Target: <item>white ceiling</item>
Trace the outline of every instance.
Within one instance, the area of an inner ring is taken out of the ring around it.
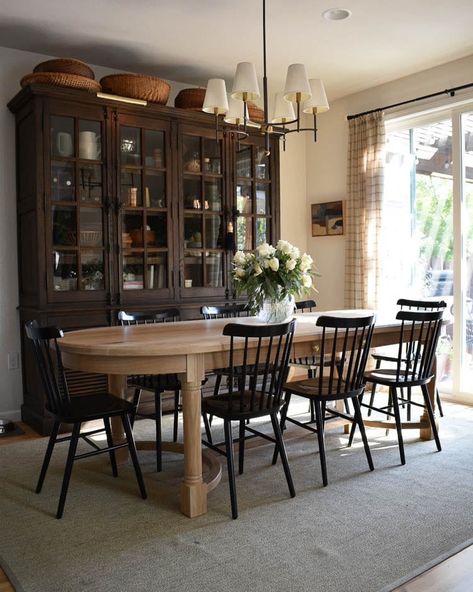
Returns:
[[[253,61],[262,74],[262,0],[1,0],[0,5],[0,45],[52,55],[76,57],[90,63],[130,71],[146,73],[193,84],[205,85],[208,77],[225,77],[230,83],[237,61]],[[473,0],[395,0],[278,0],[267,0],[268,76],[272,90],[283,85],[287,66],[294,62],[305,62],[310,77],[324,79],[329,101],[430,67],[473,54]],[[322,10],[335,7],[349,8],[354,15],[347,21],[327,21],[321,17]]]

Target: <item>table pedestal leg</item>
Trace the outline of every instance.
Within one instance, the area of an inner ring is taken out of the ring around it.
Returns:
[[[184,480],[181,486],[180,508],[182,512],[189,517],[195,517],[207,513],[207,484],[203,482],[202,473],[201,427],[201,383],[205,375],[203,354],[187,355],[187,373],[180,375],[182,395],[184,434]]]
[[[121,398],[126,399],[127,397],[127,376],[119,375],[109,375],[108,378],[109,392]],[[122,421],[120,417],[111,417],[111,423],[112,435],[114,444],[118,444],[124,442],[125,438]],[[128,460],[128,452],[127,448],[122,448],[115,451],[117,463],[122,464],[126,463]]]

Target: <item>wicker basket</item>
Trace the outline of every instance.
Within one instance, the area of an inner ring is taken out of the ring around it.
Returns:
[[[111,94],[138,99],[160,104],[166,104],[169,96],[170,86],[167,82],[159,78],[135,74],[114,74],[102,78],[100,82],[102,86],[103,91]]]
[[[180,91],[176,97],[174,103],[175,107],[190,110],[201,111],[203,104],[205,96],[206,90],[205,88],[188,88]]]
[[[248,111],[250,120],[256,123],[264,123],[264,113],[263,109],[262,109],[253,103],[252,102],[248,102]]]
[[[57,72],[82,76],[93,80],[95,79],[95,75],[92,69],[84,62],[70,58],[59,58],[46,61],[39,64],[34,68],[33,72]]]
[[[30,84],[38,83],[56,86],[73,88],[93,92],[97,92],[101,90],[101,86],[97,81],[81,76],[70,74],[51,72],[34,72],[23,77],[20,82],[21,86],[24,87]]]

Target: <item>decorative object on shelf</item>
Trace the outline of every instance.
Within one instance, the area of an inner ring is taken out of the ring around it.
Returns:
[[[280,240],[275,247],[266,243],[261,244],[255,251],[246,253],[239,251],[234,255],[232,273],[236,294],[246,292],[250,312],[258,314],[261,320],[265,322],[282,322],[294,312],[294,301],[295,297],[303,294],[311,289],[313,285],[312,257],[305,253],[301,255],[298,249],[286,241]]]
[[[186,171],[191,172],[199,173],[201,170],[201,166],[200,162],[199,153],[197,152],[193,152],[188,158],[185,163],[185,167]]]
[[[307,131],[313,132],[315,142],[317,138],[317,128],[316,115],[328,110],[329,106],[322,81],[318,79],[309,80],[304,64],[293,64],[288,67],[286,82],[282,99],[296,106],[296,115],[280,101],[276,101],[273,117],[269,118],[269,109],[267,71],[266,25],[266,0],[262,0],[263,16],[262,22],[263,30],[263,119],[260,123],[266,140],[265,145],[266,151],[269,155],[269,134],[277,134],[285,140],[286,134],[294,132]],[[241,62],[237,66],[231,94],[232,105],[228,106],[225,81],[221,79],[213,79],[209,80],[202,110],[215,115],[218,134],[218,116],[223,114],[225,122],[236,124],[238,133],[246,137],[248,126],[255,125],[248,108],[248,102],[256,100],[261,97],[254,64],[247,62]],[[301,112],[313,114],[313,128],[301,128]]]
[[[123,234],[122,232],[122,245],[124,249],[126,249],[130,248],[133,242],[133,240],[131,237],[130,233],[128,233],[124,232]]]
[[[130,232],[130,238],[131,236],[133,246],[142,247],[143,245],[143,230],[141,227],[140,229],[136,229]],[[154,246],[156,242],[156,233],[147,226],[146,233],[146,244],[149,246]]]
[[[136,74],[114,74],[102,78],[100,82],[104,92],[113,94],[165,105],[169,99],[170,86],[167,82],[157,77],[148,76]]]
[[[84,159],[92,160],[96,160],[100,158],[101,154],[101,140],[99,135],[92,131],[79,131],[79,158]]]
[[[311,207],[311,216],[312,236],[342,235],[344,233],[343,224],[343,201],[335,201],[333,202],[329,202],[314,204]]]
[[[25,87],[34,83],[71,88],[78,90],[85,90],[91,92],[99,92],[101,89],[101,85],[96,81],[86,77],[57,72],[34,72],[24,76],[20,82],[20,86]]]
[[[88,78],[94,80],[95,76],[94,71],[85,63],[79,60],[71,58],[58,58],[45,61],[38,64],[33,70],[34,73],[39,72],[52,72],[70,74]]]
[[[73,140],[71,134],[66,132],[58,132],[56,136],[56,146],[57,152],[60,156],[65,157],[69,157],[73,156],[74,150]]]
[[[80,230],[80,242],[81,246],[102,246],[102,232],[99,230]]]
[[[138,189],[135,187],[130,187],[129,189],[128,187],[129,206],[132,207],[137,207],[137,197]]]

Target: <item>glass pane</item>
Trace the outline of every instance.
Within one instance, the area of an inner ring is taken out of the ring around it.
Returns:
[[[221,180],[213,180],[211,181],[205,181],[204,186],[204,209],[209,209],[213,211],[222,211],[222,201]]]
[[[131,170],[121,170],[121,202],[127,207],[138,207],[142,206],[141,176],[141,171]]]
[[[236,206],[240,213],[245,214],[252,213],[252,187],[251,183],[238,183],[236,189]]]
[[[167,255],[163,253],[148,253],[147,266],[147,276],[146,280],[148,289],[160,289],[167,288],[168,284],[167,275]]]
[[[100,160],[102,155],[101,152],[101,125],[99,121],[79,120],[79,158],[91,160]]]
[[[143,262],[143,254],[139,252],[133,252],[129,253],[125,253],[123,257],[123,290],[139,289],[143,289],[143,271],[144,267]]]
[[[153,130],[144,130],[145,152],[145,163],[146,167],[163,168],[166,166],[165,162],[164,139],[164,132]]]
[[[76,245],[77,243],[76,220],[76,208],[53,206],[53,245],[63,246]]]
[[[206,267],[206,285],[209,287],[223,287],[223,255],[219,253],[206,253],[205,261]]]
[[[222,224],[222,220],[221,216],[210,215],[205,217],[205,247],[210,249],[223,248]]]
[[[184,288],[199,287],[203,287],[203,278],[202,253],[198,251],[185,251],[184,256]]]
[[[147,237],[148,235],[147,244],[148,246],[161,247],[167,247],[167,237],[166,214],[152,215],[147,214]]]
[[[99,165],[86,165],[79,168],[79,196],[81,201],[99,203],[102,201],[102,167]]]
[[[253,233],[252,228],[253,218],[249,217],[241,217],[240,215],[237,219],[236,237],[237,247],[238,250],[251,250],[253,247]]]
[[[166,207],[165,182],[165,175],[162,173],[147,171],[145,175],[145,206],[153,208],[162,208]]]
[[[140,130],[139,128],[127,127],[120,127],[120,145],[121,163],[125,165],[141,165],[141,143]]]
[[[264,184],[256,184],[256,214],[264,214],[268,213],[269,207],[269,186]]]
[[[88,251],[90,250],[81,252],[81,287],[85,290],[104,290],[104,270],[103,251]]]
[[[133,247],[143,247],[143,219],[141,214],[125,214],[123,218],[123,230],[122,237],[124,249],[126,246]]]
[[[256,247],[265,242],[269,242],[269,239],[267,229],[267,218],[256,218]]]
[[[98,208],[80,208],[80,245],[86,247],[94,247],[103,245],[102,209]]]
[[[190,136],[184,136],[183,163],[184,167],[184,171],[188,172],[197,173],[201,173],[201,162],[200,141],[200,137]]]
[[[202,248],[202,216],[186,216],[184,220],[184,238],[186,247],[195,248]]]
[[[257,150],[256,160],[255,167],[255,177],[259,179],[269,179],[269,158],[266,154],[264,148],[258,147]]]
[[[184,178],[184,208],[189,209],[201,209],[202,205],[201,187],[201,183],[200,179],[190,178]]]
[[[204,138],[203,171],[205,173],[220,174],[222,169],[221,162],[221,142],[214,139],[210,139]]]
[[[463,149],[463,196],[464,212],[463,219],[464,244],[462,249],[464,256],[463,266],[465,270],[465,286],[462,305],[463,309],[463,338],[462,375],[461,379],[462,385],[461,391],[471,392],[473,381],[473,113],[464,113],[462,117]],[[450,351],[448,358],[452,357]]]
[[[77,289],[77,254],[73,251],[54,251],[52,259],[54,291],[68,291]]]
[[[74,119],[71,117],[51,116],[51,153],[53,157],[74,157]]]
[[[67,163],[51,162],[51,199],[54,201],[75,201],[74,169],[73,164]]]
[[[237,177],[251,177],[252,172],[251,159],[251,146],[240,145],[240,149],[237,150],[236,161],[236,171]]]

